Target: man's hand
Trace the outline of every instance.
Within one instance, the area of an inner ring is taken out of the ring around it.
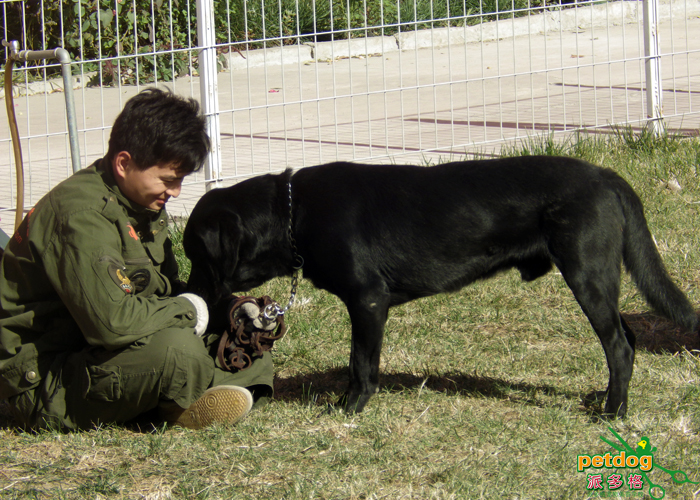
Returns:
[[[204,334],[207,328],[209,320],[209,314],[206,302],[198,295],[191,293],[184,293],[177,296],[188,299],[194,306],[197,314],[197,323],[195,326],[195,332],[197,336],[202,337]]]

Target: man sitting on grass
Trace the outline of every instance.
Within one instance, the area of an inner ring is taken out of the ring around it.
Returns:
[[[266,401],[272,394],[273,367],[268,351],[248,368],[234,373],[224,370],[215,362],[219,332],[207,333],[208,309],[202,298],[183,290],[169,237],[166,202],[179,195],[184,177],[201,168],[210,147],[198,103],[157,89],[148,89],[130,99],[114,123],[106,156],[56,186],[33,207],[9,242],[0,264],[0,400],[6,399],[18,424],[26,428],[81,429],[108,423],[124,423],[153,410],[166,422],[190,428],[200,428],[216,422],[232,423],[244,416],[254,403]]]

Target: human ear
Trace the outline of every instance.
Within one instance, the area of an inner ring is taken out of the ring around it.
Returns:
[[[113,158],[112,164],[113,168],[113,173],[116,178],[123,179],[126,177],[127,170],[131,168],[131,155],[126,151],[121,151],[116,154]]]

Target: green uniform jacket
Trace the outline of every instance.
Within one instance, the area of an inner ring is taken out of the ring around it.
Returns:
[[[148,341],[148,337],[158,330],[174,327],[193,328],[196,323],[196,310],[188,299],[169,296],[176,291],[178,269],[171,247],[166,212],[147,209],[129,201],[120,191],[106,161],[98,161],[90,167],[78,172],[55,187],[30,211],[9,243],[0,264],[0,399],[9,398],[38,385],[57,353],[79,351],[91,345],[113,350]]]

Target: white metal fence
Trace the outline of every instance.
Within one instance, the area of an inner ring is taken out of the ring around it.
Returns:
[[[18,40],[22,49],[52,49],[54,40],[72,53],[80,165],[85,166],[104,154],[111,124],[126,100],[145,86],[163,85],[203,101],[216,147],[205,172],[191,178],[179,199],[169,204],[171,214],[186,213],[207,185],[226,185],[250,175],[337,160],[408,163],[429,162],[471,154],[497,154],[501,144],[548,133],[561,138],[580,130],[604,134],[616,125],[640,128],[650,125],[695,135],[700,126],[700,0],[589,1],[475,0],[249,0],[78,0],[47,3],[1,0],[3,38]],[[32,206],[47,190],[72,172],[66,119],[66,105],[55,60],[37,64],[15,64],[14,92],[27,181],[25,209]],[[14,207],[14,163],[6,120],[0,122],[0,228],[11,233]],[[424,21],[426,8],[433,20]]]

